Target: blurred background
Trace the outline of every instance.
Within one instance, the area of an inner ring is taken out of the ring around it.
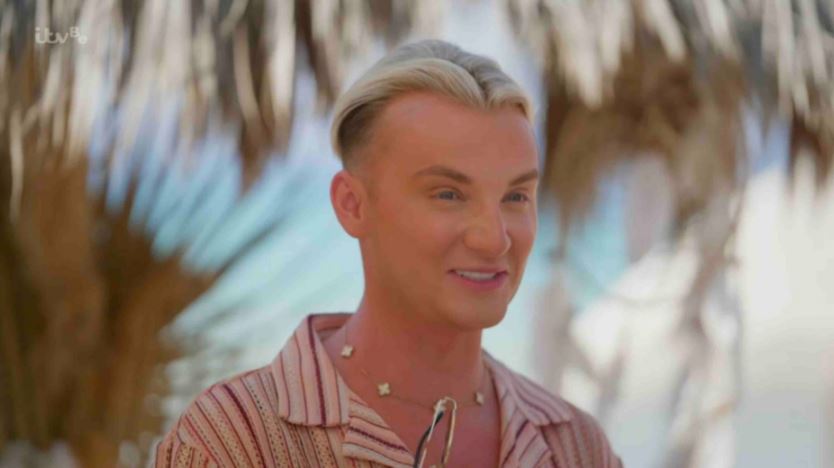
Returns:
[[[834,2],[817,0],[0,0],[0,466],[135,467],[145,464],[151,447],[195,394],[216,380],[270,362],[302,318],[311,312],[354,311],[363,290],[358,245],[341,230],[330,207],[327,184],[340,166],[329,145],[328,126],[332,101],[358,74],[400,42],[431,36],[495,58],[534,98],[544,178],[540,201],[540,230],[524,280],[504,322],[485,333],[485,348],[502,361],[598,416],[627,467],[834,467],[834,142]]]

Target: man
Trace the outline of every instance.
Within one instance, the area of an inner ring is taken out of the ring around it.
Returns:
[[[368,70],[337,102],[332,130],[333,147],[345,166],[332,180],[330,195],[337,218],[346,232],[360,242],[366,290],[355,314],[320,314],[307,317],[271,364],[212,386],[197,397],[158,447],[155,457],[156,466],[280,466],[307,467],[378,466],[531,467],[617,467],[621,465],[596,422],[588,415],[503,366],[481,349],[482,330],[500,323],[519,285],[535,237],[537,222],[538,158],[531,122],[531,106],[525,94],[492,60],[465,52],[443,41],[425,41],[401,47]]]

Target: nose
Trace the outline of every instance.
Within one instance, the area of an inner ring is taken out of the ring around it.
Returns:
[[[464,244],[469,248],[479,253],[486,258],[497,258],[507,253],[511,244],[511,240],[507,230],[507,226],[502,211],[500,207],[485,207],[479,211],[477,215],[473,217],[471,225],[467,229],[464,238]]]

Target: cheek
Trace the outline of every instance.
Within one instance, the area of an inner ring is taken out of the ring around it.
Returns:
[[[457,227],[459,223],[454,219],[435,214],[429,214],[423,213],[413,217],[409,224],[410,236],[412,240],[412,244],[410,248],[414,249],[416,254],[424,256],[426,260],[432,260],[437,257],[446,254],[455,244],[457,236]]]
[[[426,209],[413,202],[398,204],[389,204],[385,207],[383,215],[386,219],[384,230],[387,242],[398,258],[410,258],[419,263],[433,262],[437,257],[442,256],[454,243],[455,239],[456,221]]]

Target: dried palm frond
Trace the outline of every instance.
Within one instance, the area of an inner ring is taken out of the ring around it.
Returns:
[[[590,107],[578,102],[567,110],[563,92],[548,101],[548,115],[565,112],[557,127],[547,127],[553,139],[545,166],[546,188],[559,202],[560,227],[566,232],[574,219],[588,212],[596,197],[596,188],[600,180],[631,157],[658,156],[676,183],[675,227],[679,230],[704,207],[711,195],[734,184],[737,153],[737,135],[740,95],[736,84],[728,80],[712,87],[702,86],[689,74],[689,63],[675,64],[658,57],[661,52],[655,47],[655,53],[644,52],[622,57],[626,65],[613,82],[613,96],[598,107]],[[732,68],[723,68],[723,73],[733,73]],[[703,145],[690,145],[693,140],[700,141]]]
[[[834,6],[822,0],[713,0],[694,2],[671,0],[588,0],[581,2],[533,0],[508,0],[508,11],[518,34],[529,44],[541,63],[547,86],[547,111],[546,120],[548,183],[559,203],[560,217],[566,230],[572,220],[587,212],[594,197],[594,187],[616,163],[637,151],[653,150],[669,164],[676,181],[691,185],[690,172],[674,168],[696,168],[698,182],[708,183],[699,194],[691,189],[678,200],[679,222],[684,222],[705,205],[713,184],[734,180],[732,169],[746,154],[737,152],[732,138],[705,133],[701,138],[724,140],[719,152],[687,155],[676,149],[690,128],[709,113],[735,127],[741,100],[761,102],[766,113],[775,109],[793,120],[792,148],[809,147],[819,173],[818,181],[826,180],[834,155]],[[791,151],[792,165],[805,152]],[[715,131],[726,128],[717,122]]]

